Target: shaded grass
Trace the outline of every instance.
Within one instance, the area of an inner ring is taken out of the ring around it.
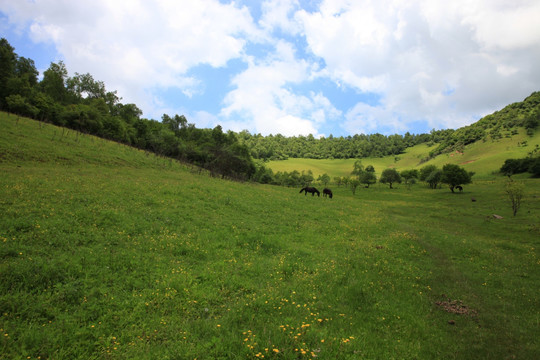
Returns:
[[[0,182],[0,314],[1,358],[109,359],[194,359],[297,358],[376,359],[430,358],[461,359],[496,358],[534,358],[538,354],[539,284],[538,241],[540,233],[540,186],[536,180],[526,180],[526,201],[515,219],[505,199],[501,181],[476,182],[458,194],[416,186],[393,189],[379,185],[353,193],[347,188],[334,188],[334,200],[302,195],[295,189],[228,182],[192,173],[184,166],[107,142],[74,137],[51,140],[50,131],[60,130],[20,119],[17,137],[0,135],[0,151],[30,154],[45,150],[46,154],[8,158],[0,163],[3,176]],[[435,303],[445,299],[458,300],[476,312],[475,316],[448,313]],[[75,151],[69,151],[55,142],[70,142]],[[13,125],[13,119],[0,118],[5,129]],[[493,213],[505,217],[495,221]]]

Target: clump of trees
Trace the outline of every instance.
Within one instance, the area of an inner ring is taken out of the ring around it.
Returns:
[[[434,165],[427,165],[420,169],[419,174],[419,180],[425,182],[430,188],[435,189],[441,185],[439,184],[447,184],[452,192],[454,192],[455,187],[471,183],[474,172],[468,172],[463,168],[458,165],[452,164],[445,164],[441,170]]]
[[[356,160],[353,167],[352,175],[356,176],[355,182],[356,186],[361,185],[359,184],[364,184],[365,188],[369,188],[370,185],[375,184],[377,180],[374,167],[370,165],[363,167],[361,160]],[[357,188],[355,186],[354,190]]]
[[[534,177],[540,177],[540,156],[532,157],[531,156],[519,159],[507,159],[504,163],[500,169],[500,171],[503,175],[508,176],[511,180],[511,176],[515,174],[530,173]]]
[[[416,169],[413,169],[409,170],[404,170],[400,172],[401,177],[404,179],[405,179],[405,184],[410,185],[416,183],[419,177],[419,171]]]
[[[427,183],[431,189],[436,189],[439,184],[440,184],[442,176],[442,170],[438,169],[435,165],[427,165],[420,169],[419,178],[419,180]]]

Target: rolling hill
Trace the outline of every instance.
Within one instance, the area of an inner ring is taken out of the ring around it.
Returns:
[[[528,153],[540,146],[540,132],[536,132],[533,136],[526,135],[525,130],[521,129],[518,134],[493,141],[480,141],[464,146],[463,150],[441,154],[427,161],[422,160],[428,158],[433,148],[423,143],[406,149],[404,153],[396,156],[388,156],[381,158],[366,158],[360,159],[364,165],[373,165],[378,175],[386,168],[395,168],[399,170],[412,169],[419,169],[427,165],[433,164],[440,167],[448,163],[460,165],[468,171],[475,171],[475,179],[486,179],[495,177],[506,159],[527,157]],[[316,178],[325,173],[329,174],[331,178],[338,176],[350,176],[354,163],[358,159],[327,159],[323,160],[313,159],[292,159],[287,160],[271,161],[267,164],[274,172],[311,170]]]
[[[476,173],[475,178],[480,179],[492,178],[499,170],[506,159],[527,157],[530,153],[540,154],[540,134],[538,130],[540,118],[540,92],[535,92],[521,102],[511,104],[500,110],[484,117],[473,124],[456,130],[445,131],[439,138],[436,132],[432,134],[433,139],[407,148],[401,154],[382,157],[369,157],[360,159],[364,165],[373,165],[379,174],[386,168],[395,168],[399,170],[412,169],[419,169],[424,166],[432,164],[441,167],[446,163],[456,164]],[[287,160],[271,161],[267,164],[274,172],[311,170],[316,178],[326,172],[332,178],[336,176],[349,176],[356,159],[307,159],[291,158]]]

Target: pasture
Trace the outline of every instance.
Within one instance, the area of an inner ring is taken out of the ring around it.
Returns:
[[[447,189],[431,190],[420,184],[393,189],[380,185],[358,190],[354,196],[348,188],[333,186],[334,199],[299,194],[299,189],[222,181],[172,161],[113,143],[1,113],[0,118],[0,209],[0,359],[435,359],[536,359],[539,353],[540,307],[540,181],[522,178],[526,186],[522,207],[515,218],[505,196],[503,178],[480,180],[466,186],[463,193],[453,194]]]
[[[388,156],[381,158],[367,158],[361,159],[363,166],[373,165],[378,177],[385,168],[395,168],[399,171],[410,169],[419,169],[424,166],[433,164],[440,168],[448,163],[460,165],[467,170],[476,172],[473,180],[489,180],[499,178],[496,174],[507,158],[524,158],[532,151],[540,146],[540,131],[531,137],[525,134],[524,130],[520,129],[519,133],[510,137],[504,137],[495,141],[481,141],[465,146],[463,151],[456,151],[446,154],[442,154],[426,162],[421,160],[428,158],[430,153],[436,146],[430,147],[426,144],[422,144],[406,149],[405,153],[395,156]],[[350,176],[356,159],[301,159],[292,158],[282,161],[270,161],[267,166],[275,172],[307,171],[312,170],[315,179],[326,172],[332,179],[337,176]]]

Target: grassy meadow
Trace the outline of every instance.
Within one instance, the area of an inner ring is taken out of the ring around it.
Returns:
[[[422,144],[406,149],[405,153],[397,156],[388,156],[381,158],[369,158],[361,159],[363,166],[373,165],[378,175],[386,168],[395,168],[399,171],[409,169],[419,169],[424,166],[433,164],[440,168],[448,163],[460,165],[468,171],[475,171],[474,180],[480,179],[485,180],[499,178],[494,173],[498,172],[506,159],[526,157],[536,146],[540,146],[540,132],[536,132],[532,137],[525,134],[524,128],[519,133],[511,137],[505,137],[495,141],[489,140],[485,142],[481,141],[466,146],[462,152],[454,152],[440,155],[426,162],[421,162],[422,159],[428,158],[430,152],[436,146],[430,147],[426,144]],[[283,161],[270,161],[267,166],[275,172],[282,171],[290,172],[294,170],[303,171],[311,170],[316,178],[326,172],[332,179],[337,176],[350,176],[356,159],[299,159],[291,158]]]
[[[467,186],[463,193],[452,194],[448,189],[432,190],[420,184],[392,189],[378,184],[369,189],[358,189],[354,196],[350,189],[334,187],[334,199],[299,195],[299,189],[220,180],[173,161],[107,141],[0,112],[0,359],[513,359],[536,359],[540,353],[538,338],[540,327],[540,180],[520,179],[526,186],[522,207],[515,218],[504,193],[505,179],[493,176]]]

